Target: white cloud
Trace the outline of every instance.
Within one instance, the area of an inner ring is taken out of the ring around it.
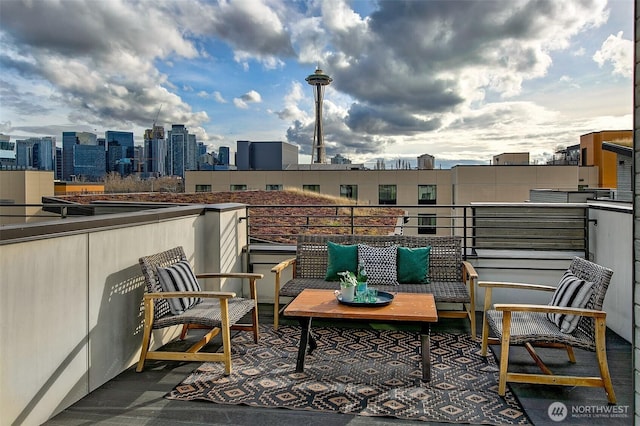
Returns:
[[[562,75],[559,80],[560,83],[568,85],[574,88],[580,88],[579,84],[575,82],[574,78],[568,75]]]
[[[583,47],[581,47],[572,52],[572,55],[577,57],[584,56],[586,53],[586,49]]]
[[[489,157],[505,146],[531,147],[541,153],[545,144],[574,143],[580,133],[602,130],[588,127],[608,121],[616,124],[605,128],[628,128],[631,124],[626,92],[634,92],[629,79],[603,79],[596,66],[630,78],[634,43],[621,37],[632,25],[632,3],[601,0],[561,1],[508,0],[459,2],[402,0],[358,3],[347,0],[219,0],[120,0],[98,1],[64,0],[16,1],[3,1],[0,17],[0,92],[3,121],[24,132],[56,127],[135,129],[137,142],[163,104],[159,124],[183,123],[203,138],[230,141],[257,136],[300,144],[303,156],[313,138],[313,96],[303,79],[317,64],[334,79],[325,92],[324,126],[328,157],[340,152],[360,161],[387,155],[413,156],[427,152],[440,158]],[[612,33],[600,47],[587,44],[595,38],[602,40]],[[154,25],[140,26],[140,16]],[[189,103],[195,94],[198,111]],[[592,61],[583,55],[596,51]],[[236,108],[252,111],[240,115]]]
[[[242,109],[248,109],[248,104],[240,98],[234,98],[233,101],[234,104],[237,108]]]
[[[290,122],[300,121],[304,122],[309,120],[308,115],[299,107],[298,103],[306,98],[303,92],[302,85],[299,81],[292,82],[289,90],[284,99],[284,108],[280,111],[276,112],[276,115],[281,119]]]
[[[255,103],[263,102],[260,94],[254,90],[252,90],[248,92],[241,96],[241,99],[246,102]]]
[[[227,102],[219,91],[215,91],[213,94],[215,100],[219,103],[227,103]]]
[[[250,103],[259,103],[263,101],[260,94],[254,90],[251,90],[238,98],[234,98],[233,102],[236,107],[242,109],[248,109]]]
[[[613,75],[617,74],[622,76],[631,78],[632,74],[633,56],[632,57],[633,47],[632,40],[623,38],[623,32],[621,31],[614,35],[610,35],[603,43],[601,47],[593,56],[593,60],[602,68],[608,61],[613,67]]]

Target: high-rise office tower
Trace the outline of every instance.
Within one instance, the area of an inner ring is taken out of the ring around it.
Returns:
[[[165,138],[165,128],[154,124],[153,129],[145,129],[144,142],[144,171],[147,175],[156,177],[165,176],[167,173],[166,169],[167,149]]]
[[[29,168],[40,170],[55,170],[55,138],[51,137],[44,137],[40,138],[30,138],[22,140],[17,140],[16,157],[16,164],[18,167]]]
[[[168,173],[171,175],[184,177],[185,170],[197,170],[198,149],[195,135],[189,133],[185,126],[180,124],[174,124],[168,134],[167,140],[168,148],[168,165],[169,163]]]
[[[62,180],[71,180],[80,176],[90,180],[99,180],[105,177],[106,171],[106,156],[104,144],[102,146],[98,144],[98,139],[95,134],[87,132],[63,132],[63,171]]]
[[[132,132],[112,131],[105,131],[105,139],[107,150],[107,157],[106,172],[108,173],[114,171],[124,175],[131,173],[131,165],[133,161],[134,151],[134,137]]]
[[[16,146],[15,142],[11,142],[9,135],[0,134],[0,167],[12,168],[16,166]]]

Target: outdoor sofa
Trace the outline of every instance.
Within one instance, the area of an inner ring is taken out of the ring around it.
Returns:
[[[473,266],[462,258],[461,236],[416,236],[394,235],[379,236],[369,235],[298,235],[295,257],[282,261],[271,269],[275,276],[274,326],[277,330],[280,308],[280,297],[293,298],[305,289],[339,289],[339,281],[327,280],[329,244],[348,245],[363,244],[372,247],[389,247],[394,245],[411,249],[430,247],[427,277],[421,282],[375,284],[377,290],[389,292],[433,293],[438,309],[438,318],[469,318],[471,334],[475,340],[476,333],[475,314],[475,288],[478,278],[477,274]],[[283,272],[292,267],[292,278],[281,285]]]

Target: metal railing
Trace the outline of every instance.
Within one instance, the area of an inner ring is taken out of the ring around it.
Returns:
[[[298,234],[345,234],[378,235],[400,234],[411,235],[455,235],[463,237],[464,254],[474,254],[479,250],[533,250],[574,251],[587,253],[589,245],[589,229],[588,208],[587,204],[489,203],[479,203],[467,205],[351,205],[252,205],[246,207],[247,244],[293,245]],[[67,217],[101,214],[166,207],[172,204],[154,203],[109,203],[89,204],[61,203],[29,204],[10,204],[0,203],[0,223],[6,224],[8,219],[23,218],[23,222],[49,220],[63,220]]]
[[[587,252],[589,234],[588,229],[588,206],[583,204],[534,204],[530,203],[496,204],[485,203],[476,205],[414,205],[368,206],[338,205],[326,206],[296,206],[254,205],[247,208],[248,243],[295,244],[297,234],[346,234],[379,235],[397,234],[416,235],[426,234],[437,235],[457,235],[463,238],[464,252],[471,255],[481,249],[490,250],[502,249],[517,250],[550,250]]]

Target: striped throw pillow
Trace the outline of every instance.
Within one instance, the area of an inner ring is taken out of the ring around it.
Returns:
[[[188,261],[181,261],[165,268],[158,268],[157,271],[160,285],[165,292],[173,292],[200,291],[201,289]],[[172,314],[179,315],[201,301],[200,297],[184,297],[182,298],[171,298],[167,299]]]
[[[556,289],[552,299],[549,305],[554,306],[581,308],[585,308],[593,292],[593,283],[576,277],[569,269],[563,275]],[[563,333],[572,333],[575,329],[581,317],[576,315],[554,314],[547,314],[548,319],[558,326]]]

